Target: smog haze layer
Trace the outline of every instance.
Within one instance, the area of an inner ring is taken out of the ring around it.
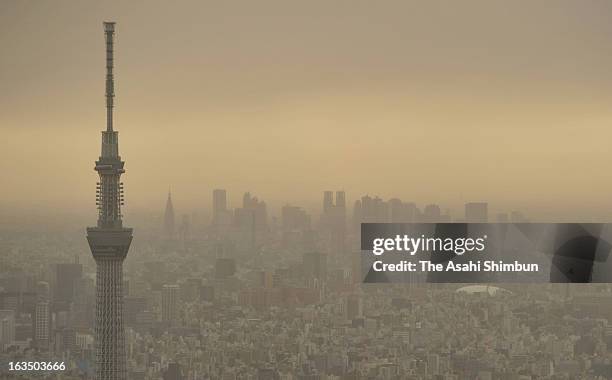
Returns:
[[[169,186],[178,209],[209,207],[212,188],[227,188],[233,206],[247,190],[276,207],[287,202],[318,208],[322,190],[346,190],[349,202],[367,193],[424,203],[440,203],[455,208],[467,201],[483,200],[500,209],[527,209],[536,216],[566,218],[604,217],[612,212],[611,192],[612,86],[612,2],[546,1],[533,2],[465,1],[460,3],[391,1],[221,2],[114,2],[98,4],[69,1],[40,2],[5,1],[0,4],[0,73],[3,90],[0,94],[0,125],[2,132],[0,167],[4,177],[0,196],[2,209],[70,209],[93,213],[96,176],[92,164],[99,154],[100,131],[105,128],[104,87],[104,42],[100,32],[103,20],[117,21],[115,126],[120,131],[120,150],[126,162],[125,183],[129,209],[161,209]]]

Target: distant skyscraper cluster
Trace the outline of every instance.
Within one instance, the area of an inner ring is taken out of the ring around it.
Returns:
[[[373,197],[366,195],[355,201],[353,212],[353,228],[358,229],[361,223],[436,223],[453,222],[486,223],[490,221],[488,203],[484,202],[469,202],[464,205],[464,217],[452,218],[449,210],[443,210],[438,204],[425,204],[421,210],[415,203],[409,202],[405,202],[397,198],[393,198],[386,201],[379,197]],[[498,221],[508,221],[515,222],[526,221],[519,212],[513,212],[510,220],[505,213],[498,216]]]

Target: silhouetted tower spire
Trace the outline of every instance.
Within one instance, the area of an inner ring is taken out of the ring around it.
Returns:
[[[125,336],[123,322],[123,276],[122,265],[130,246],[132,238],[132,229],[123,227],[122,222],[121,207],[123,203],[123,185],[119,177],[125,172],[124,163],[119,155],[118,144],[118,133],[113,128],[113,104],[114,94],[113,71],[113,42],[115,27],[115,22],[105,22],[104,27],[106,46],[106,97],[107,117],[106,130],[102,132],[101,155],[95,163],[95,170],[98,174],[96,204],[98,208],[98,217],[97,226],[87,228],[87,239],[96,263],[96,308],[95,331],[96,368],[95,380],[127,380],[125,345]]]
[[[106,46],[106,89],[105,93],[106,97],[107,119],[107,132],[113,132],[113,117],[114,95],[114,83],[113,68],[114,64],[113,47],[114,28],[115,24],[114,22],[104,22]]]
[[[164,220],[164,232],[167,238],[173,238],[175,231],[175,215],[171,195],[170,189],[169,188],[168,195],[165,209]]]
[[[99,173],[100,181],[97,185],[97,203],[99,212],[98,227],[112,227],[121,228],[122,224],[121,219],[121,206],[124,200],[123,195],[123,184],[120,180],[120,176],[124,172],[124,163],[119,155],[118,142],[118,132],[113,130],[113,104],[114,94],[113,71],[113,40],[115,23],[108,22],[104,24],[106,44],[106,91],[107,125],[106,131],[102,131],[102,139],[101,154],[96,164],[95,170]]]

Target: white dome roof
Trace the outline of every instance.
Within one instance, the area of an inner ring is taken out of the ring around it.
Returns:
[[[495,286],[485,285],[467,285],[456,290],[456,292],[471,294],[476,294],[487,293],[492,296],[499,294],[511,294],[512,292],[506,289],[500,288]]]

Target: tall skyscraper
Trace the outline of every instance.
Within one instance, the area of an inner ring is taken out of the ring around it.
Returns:
[[[35,339],[36,347],[40,349],[48,349],[49,345],[49,340],[50,336],[49,331],[49,324],[50,320],[49,311],[49,303],[44,300],[40,300],[36,305],[35,313],[34,330]]]
[[[320,231],[329,241],[327,249],[336,254],[341,254],[345,252],[346,236],[346,197],[344,191],[336,191],[336,198],[334,204],[334,193],[331,191],[324,191],[323,196],[323,208],[320,221]]]
[[[0,350],[4,350],[4,346],[10,346],[15,340],[15,331],[16,327],[15,324],[15,314],[16,314],[14,310],[0,310]]]
[[[241,236],[241,240],[246,243],[247,249],[254,249],[261,241],[265,240],[268,231],[267,212],[267,208],[266,203],[253,196],[248,192],[243,195],[243,207],[234,209],[234,224],[236,228],[236,232]]]
[[[174,325],[176,322],[179,287],[178,285],[164,285],[162,289],[162,297],[161,301],[162,321],[171,325]]]
[[[225,217],[225,213],[227,212],[227,194],[225,189],[213,189],[213,223],[218,224],[221,218]]]
[[[225,189],[213,189],[212,210],[212,221],[213,231],[219,235],[223,235],[227,234],[230,229],[232,223],[232,219],[233,215],[228,209],[227,202],[227,193]]]
[[[82,265],[74,263],[61,263],[56,265],[56,277],[55,282],[56,284],[54,294],[55,309],[64,311],[69,310],[70,303],[74,302],[75,296],[75,290],[78,283],[82,276]]]
[[[95,163],[95,170],[99,176],[96,201],[98,208],[98,217],[97,226],[87,228],[87,239],[97,266],[96,281],[96,308],[95,331],[96,367],[95,380],[127,380],[125,344],[125,335],[123,321],[123,264],[132,240],[132,229],[123,227],[121,209],[123,202],[123,184],[119,179],[124,170],[124,163],[119,155],[118,142],[118,132],[113,130],[113,105],[114,91],[113,68],[113,43],[115,22],[104,22],[104,27],[106,46],[106,94],[107,128],[102,133],[101,155]]]
[[[50,295],[50,286],[48,282],[43,281],[39,281],[36,285],[36,293],[39,299],[46,300],[48,300]]]
[[[336,194],[336,199],[335,206],[344,210],[345,210],[346,206],[346,198],[345,191],[337,191]]]
[[[333,192],[331,191],[324,191],[323,204],[323,210],[324,214],[326,212],[333,207]]]
[[[166,204],[164,216],[164,231],[165,237],[170,239],[174,237],[175,231],[175,215],[170,191],[169,190]]]

